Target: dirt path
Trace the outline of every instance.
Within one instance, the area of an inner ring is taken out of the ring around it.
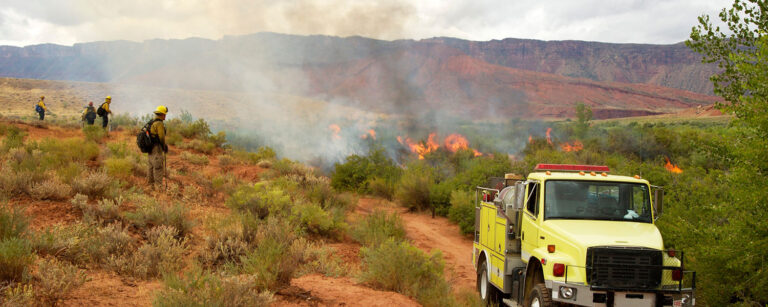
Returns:
[[[398,212],[403,220],[408,238],[412,241],[415,246],[426,252],[438,249],[442,252],[446,267],[446,275],[456,292],[461,289],[474,290],[476,282],[475,271],[471,262],[472,248],[472,239],[460,235],[458,226],[452,223],[448,219],[441,217],[432,218],[430,214],[407,212],[406,208],[398,207],[381,199],[361,197],[358,203],[356,213],[367,214],[376,209],[382,209],[392,212]]]
[[[379,306],[383,307],[398,306],[422,306],[413,300],[401,294],[393,292],[376,290],[357,284],[350,277],[343,277],[337,278],[327,277],[317,274],[312,274],[291,280],[291,287],[278,292],[277,296],[283,296],[283,298],[272,304],[273,307],[294,306]],[[284,298],[290,296],[290,300]]]

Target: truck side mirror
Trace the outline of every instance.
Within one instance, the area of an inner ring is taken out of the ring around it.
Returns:
[[[514,209],[517,210],[521,210],[524,206],[526,191],[526,183],[521,181],[519,181],[515,183],[515,187],[516,191],[515,192]]]
[[[653,205],[655,213],[654,216],[656,221],[659,217],[660,217],[662,213],[663,203],[663,196],[664,194],[663,187],[657,186],[651,186],[653,194]]]

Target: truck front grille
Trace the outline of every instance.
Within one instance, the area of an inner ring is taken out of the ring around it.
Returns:
[[[587,251],[586,267],[587,275],[587,282],[594,288],[625,289],[656,289],[660,284],[662,272],[662,251],[653,249],[632,247],[590,247]]]

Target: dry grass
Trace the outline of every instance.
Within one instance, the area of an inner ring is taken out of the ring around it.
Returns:
[[[80,270],[72,264],[52,258],[50,259],[44,259],[38,263],[37,270],[35,274],[38,286],[36,293],[45,304],[55,305],[61,299],[66,297],[70,292],[83,284],[87,279],[84,271]]]
[[[97,198],[104,197],[112,184],[113,180],[106,172],[91,171],[84,176],[80,177],[74,179],[71,185],[73,192],[89,196],[91,198]]]
[[[62,200],[66,199],[71,195],[72,189],[67,185],[63,183],[56,179],[48,179],[48,180],[32,185],[29,191],[30,196],[35,199],[40,200]]]

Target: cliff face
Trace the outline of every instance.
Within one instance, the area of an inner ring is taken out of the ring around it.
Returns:
[[[602,81],[649,84],[675,88],[706,94],[712,94],[712,85],[708,78],[715,70],[715,66],[701,63],[701,56],[691,50],[682,43],[672,45],[614,44],[578,41],[554,41],[550,42],[516,39],[511,38],[486,42],[477,42],[445,38],[438,38],[430,40],[448,45],[463,51],[467,54],[493,64],[508,67]]]
[[[717,98],[705,95],[711,91],[708,78],[714,68],[699,63],[699,57],[682,45],[631,45],[565,41],[560,42],[508,39],[500,41],[476,42],[445,38],[416,41],[409,40],[383,41],[359,37],[298,36],[261,33],[221,39],[152,40],[141,43],[121,41],[79,44],[69,47],[46,44],[21,48],[0,46],[0,76],[23,78],[126,83],[192,89],[235,91],[263,91],[319,97],[343,104],[385,112],[410,114],[438,110],[450,115],[480,117],[570,117],[575,102],[583,102],[593,107],[598,118],[671,112],[697,105],[713,103]]]

